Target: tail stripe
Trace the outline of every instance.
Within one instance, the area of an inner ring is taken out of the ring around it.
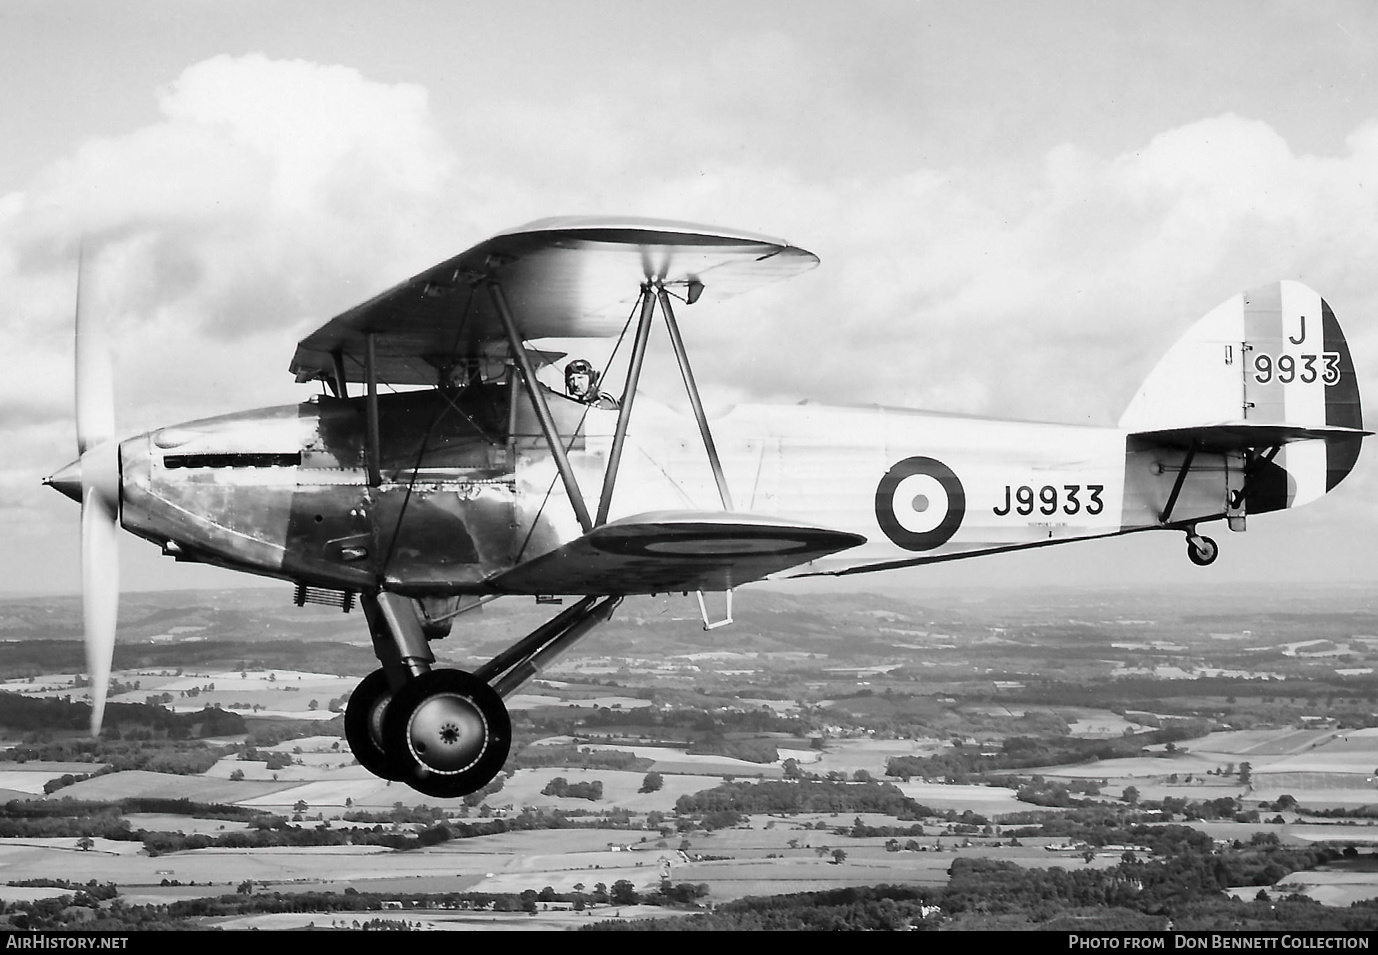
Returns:
[[[1338,354],[1339,382],[1326,388],[1325,421],[1327,425],[1359,429],[1363,428],[1359,390],[1352,357],[1342,331],[1329,304],[1322,299],[1321,306],[1325,352]]]
[[[1326,352],[1339,354],[1339,383],[1326,389],[1326,425],[1362,429],[1363,423],[1360,396],[1352,357],[1342,331],[1329,304],[1323,298],[1321,302],[1325,348]],[[1357,462],[1362,444],[1362,438],[1327,441],[1327,468],[1326,491],[1332,490],[1351,471]]]
[[[1243,420],[1278,423],[1287,420],[1284,386],[1271,371],[1283,336],[1282,299],[1280,284],[1275,283],[1248,291],[1243,299],[1245,359],[1240,370],[1244,384]],[[1259,369],[1267,369],[1267,374],[1260,373]]]

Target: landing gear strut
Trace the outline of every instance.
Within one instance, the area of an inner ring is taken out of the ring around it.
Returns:
[[[1193,564],[1204,567],[1210,565],[1217,559],[1219,552],[1218,544],[1211,538],[1199,535],[1193,532],[1187,535],[1187,555]]]

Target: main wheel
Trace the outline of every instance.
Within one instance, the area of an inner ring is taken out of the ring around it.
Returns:
[[[382,732],[383,747],[406,771],[401,780],[424,794],[442,798],[454,798],[474,792],[492,780],[507,759],[511,741],[511,723],[504,702],[488,684],[461,670],[433,670],[412,680],[396,694],[384,713]]]
[[[1218,545],[1212,538],[1192,535],[1188,539],[1187,554],[1190,560],[1197,566],[1207,566],[1213,563],[1218,556],[1219,550]]]
[[[401,780],[404,774],[389,757],[383,743],[383,719],[393,694],[384,670],[380,669],[365,677],[351,695],[347,703],[344,723],[347,742],[357,761],[373,774],[389,780]]]

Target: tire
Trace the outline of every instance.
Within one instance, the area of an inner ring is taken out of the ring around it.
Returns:
[[[350,696],[346,707],[344,724],[347,743],[359,763],[376,776],[395,781],[402,779],[402,774],[384,749],[382,741],[383,719],[392,697],[391,687],[384,671],[379,669],[365,677]]]
[[[1189,558],[1195,565],[1204,567],[1214,563],[1218,556],[1219,552],[1218,544],[1212,539],[1208,537],[1192,537],[1188,539],[1187,554]]]

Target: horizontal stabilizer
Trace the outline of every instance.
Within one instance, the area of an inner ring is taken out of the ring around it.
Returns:
[[[1305,440],[1334,440],[1366,437],[1374,432],[1349,427],[1325,426],[1310,427],[1286,424],[1263,424],[1241,421],[1191,427],[1182,427],[1153,431],[1135,432],[1129,437],[1156,444],[1182,448],[1195,447],[1199,450],[1221,452],[1275,447]]]
[[[1279,423],[1241,421],[1196,426],[1132,432],[1128,437],[1130,451],[1156,447],[1219,455],[1246,454],[1248,478],[1244,486],[1247,511],[1256,514],[1297,506],[1313,501],[1338,485],[1353,468],[1357,460],[1363,438],[1373,433],[1359,428],[1338,425]]]
[[[675,511],[641,514],[605,524],[579,538],[490,579],[487,583],[495,592],[513,594],[643,594],[701,590],[722,591],[866,542],[860,535],[769,517],[721,512]]]

